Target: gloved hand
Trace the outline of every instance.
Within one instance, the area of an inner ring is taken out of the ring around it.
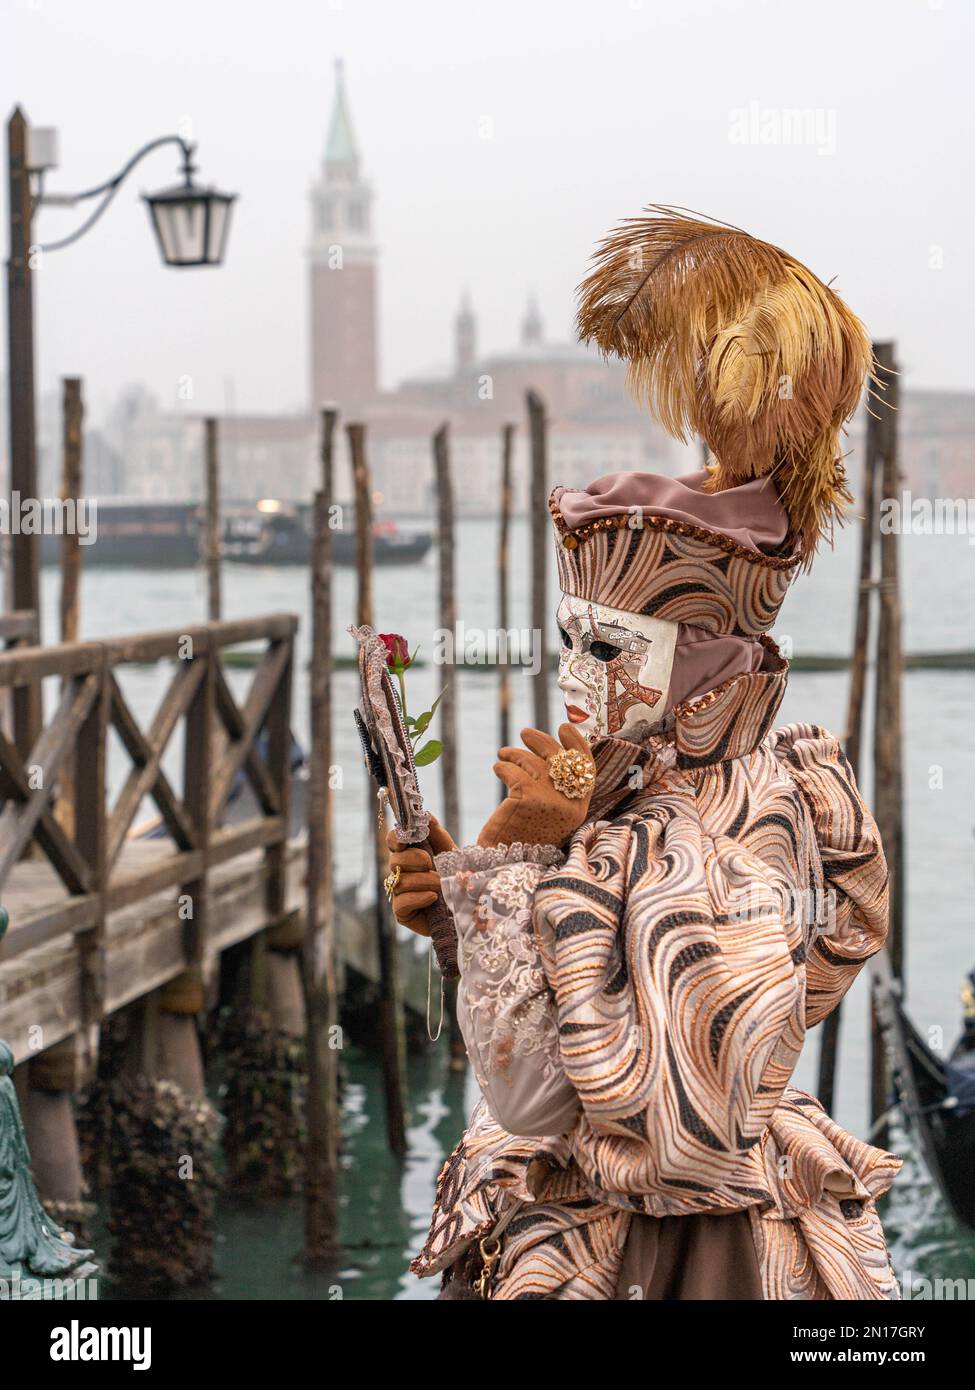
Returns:
[[[594,781],[594,767],[588,741],[571,723],[565,723],[559,729],[560,742],[547,733],[529,728],[520,733],[526,749],[506,747],[499,750],[499,762],[494,765],[494,772],[508,787],[508,795],[491,816],[478,836],[478,844],[483,847],[522,843],[562,845],[586,820]],[[556,782],[550,777],[552,755],[575,753],[574,759],[560,758],[559,763],[569,765],[563,769],[556,765]],[[568,796],[559,784],[581,794]],[[572,786],[573,772],[578,779]]]
[[[400,870],[400,877],[391,897],[392,909],[396,920],[421,936],[430,936],[430,929],[426,920],[426,909],[436,901],[440,887],[440,878],[434,868],[432,855],[426,848],[401,844],[393,829],[387,833],[387,845],[390,850],[390,873]],[[429,839],[434,855],[456,848],[454,841],[432,815],[429,824]]]

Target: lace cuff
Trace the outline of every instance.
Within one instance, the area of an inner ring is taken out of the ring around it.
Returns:
[[[457,928],[461,977],[457,1000],[457,1017],[477,1079],[491,1116],[509,1133],[523,1135],[559,1135],[573,1126],[579,1107],[578,1097],[565,1076],[560,1059],[557,1012],[534,937],[532,921],[535,892],[548,867],[563,862],[563,854],[554,846],[516,844],[489,848],[471,847],[438,855],[435,863],[442,877],[443,892]]]
[[[434,865],[441,878],[451,877],[460,872],[475,872],[496,868],[507,864],[526,863],[549,867],[564,863],[564,854],[557,846],[516,842],[512,844],[493,847],[469,846],[440,853],[434,857]]]

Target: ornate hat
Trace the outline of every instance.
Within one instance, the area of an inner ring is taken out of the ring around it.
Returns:
[[[720,493],[707,492],[709,474],[703,471],[678,479],[639,473],[607,475],[583,490],[554,489],[549,502],[559,541],[557,559],[561,588],[567,593],[613,607],[699,628],[716,635],[756,637],[771,628],[802,558],[789,541],[789,520],[775,490],[766,480],[752,481]]]
[[[694,523],[651,526],[641,543],[667,563],[675,555],[691,564],[706,562],[708,549],[730,556],[731,588],[755,591],[756,603],[746,599],[744,628],[751,631],[784,591],[783,572],[798,561],[808,567],[820,537],[827,536],[849,500],[840,447],[840,430],[856,408],[873,365],[870,341],[862,323],[833,291],[789,254],[734,227],[654,205],[607,236],[594,255],[594,268],[580,286],[579,336],[627,362],[629,385],[670,433],[682,441],[699,434],[712,452],[705,492],[718,493],[755,479],[769,479],[788,513],[789,553],[763,559],[694,531]]]

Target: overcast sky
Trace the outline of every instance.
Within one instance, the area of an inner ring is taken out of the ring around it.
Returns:
[[[334,59],[343,56],[357,140],[375,190],[376,235],[381,248],[381,369],[385,385],[451,356],[451,320],[463,290],[470,290],[486,350],[513,343],[529,290],[537,294],[549,337],[569,336],[575,286],[597,237],[649,201],[678,203],[738,224],[794,253],[842,292],[876,337],[896,337],[907,386],[973,389],[973,20],[975,5],[957,0],[434,0],[1,0],[0,87],[5,113],[19,100],[35,123],[60,130],[61,165],[48,186],[68,190],[107,178],[144,140],[191,124],[203,179],[240,194],[224,269],[175,271],[162,268],[138,194],[176,181],[175,150],[150,155],[88,239],[46,258],[38,276],[38,367],[44,391],[65,374],[82,374],[95,417],[125,383],[141,379],[168,404],[187,375],[200,409],[222,409],[231,380],[238,410],[275,411],[305,404],[308,188],[322,155],[332,98]],[[43,211],[34,238],[44,242],[70,229],[78,213]],[[808,112],[802,143],[775,137],[786,110]]]

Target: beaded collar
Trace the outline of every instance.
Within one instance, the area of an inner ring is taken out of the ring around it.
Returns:
[[[590,812],[596,819],[632,787],[636,768],[642,769],[644,786],[655,763],[661,772],[668,767],[688,769],[713,765],[749,754],[762,742],[771,728],[784,695],[788,676],[788,664],[771,637],[758,638],[766,653],[762,670],[735,675],[700,697],[675,705],[667,728],[638,743],[610,735],[592,746],[596,767],[596,786]]]

